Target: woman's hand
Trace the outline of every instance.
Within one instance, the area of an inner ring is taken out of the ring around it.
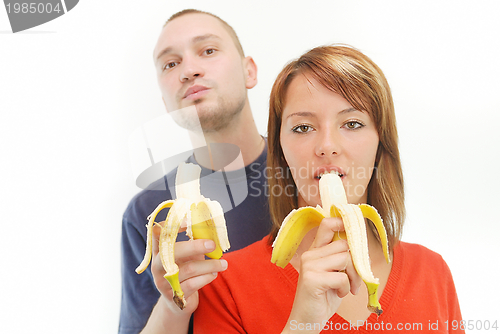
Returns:
[[[362,281],[353,265],[346,240],[339,240],[332,242],[335,232],[344,230],[343,223],[340,218],[324,218],[317,231],[316,236],[309,250],[305,251],[300,258],[298,285],[292,309],[285,332],[289,331],[292,325],[296,328],[309,328],[321,328],[310,333],[319,333],[326,323],[338,309],[342,300],[349,292],[356,294],[359,290]]]

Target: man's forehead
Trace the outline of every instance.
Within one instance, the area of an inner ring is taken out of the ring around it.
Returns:
[[[229,34],[219,20],[207,14],[197,13],[190,13],[176,18],[165,25],[160,34],[154,52],[155,56],[164,49],[167,48],[174,48],[179,45],[199,42],[202,39],[206,39],[210,38],[222,40],[231,39]]]

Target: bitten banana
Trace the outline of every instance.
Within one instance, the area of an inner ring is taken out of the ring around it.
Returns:
[[[221,257],[223,252],[230,248],[223,211],[219,202],[210,200],[201,195],[199,181],[201,169],[198,165],[182,163],[178,168],[175,187],[177,199],[163,202],[148,216],[146,252],[143,261],[136,269],[137,274],[142,273],[149,265],[152,255],[152,238],[153,228],[155,224],[161,227],[159,242],[159,255],[166,273],[164,277],[169,281],[173,291],[173,300],[181,310],[185,307],[186,301],[179,280],[179,268],[175,262],[174,247],[179,230],[181,226],[186,226],[186,233],[190,239],[212,239],[216,245],[216,249],[206,255],[211,258],[217,259]],[[154,220],[159,212],[166,208],[170,208],[163,226]]]
[[[367,286],[369,298],[367,309],[379,316],[382,312],[381,306],[378,300],[377,291],[379,284],[379,279],[374,277],[370,264],[365,218],[371,220],[378,232],[386,261],[390,262],[389,256],[387,234],[382,219],[375,208],[366,204],[357,205],[348,204],[341,178],[334,172],[323,174],[319,182],[322,206],[312,207],[303,207],[291,211],[285,218],[274,242],[271,262],[283,268],[287,265],[295,253],[304,236],[314,227],[318,226],[324,217],[341,217],[344,223],[345,232],[335,233],[334,240],[347,238],[350,251],[355,269]]]

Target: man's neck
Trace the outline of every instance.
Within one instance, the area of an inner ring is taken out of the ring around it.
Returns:
[[[236,145],[240,151],[240,156],[232,164],[226,165],[225,170],[233,170],[242,168],[248,165],[257,159],[263,151],[265,147],[265,142],[261,135],[259,134],[247,100],[246,105],[238,117],[226,128],[216,132],[204,132],[203,134],[190,132],[190,135],[193,147],[198,147],[207,146],[209,150],[207,155],[195,153],[195,157],[198,163],[204,167],[213,169],[213,161],[211,161],[212,156],[209,144],[214,143],[224,143]]]

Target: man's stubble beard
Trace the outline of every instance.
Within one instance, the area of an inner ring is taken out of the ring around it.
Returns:
[[[175,121],[178,125],[188,130],[197,132],[200,131],[200,125],[204,133],[218,132],[228,128],[240,115],[246,103],[246,96],[243,95],[239,98],[231,101],[222,97],[217,97],[217,102],[215,106],[202,106],[203,99],[193,101],[196,108],[197,114],[196,116],[191,113],[185,113],[181,112],[172,114]]]

